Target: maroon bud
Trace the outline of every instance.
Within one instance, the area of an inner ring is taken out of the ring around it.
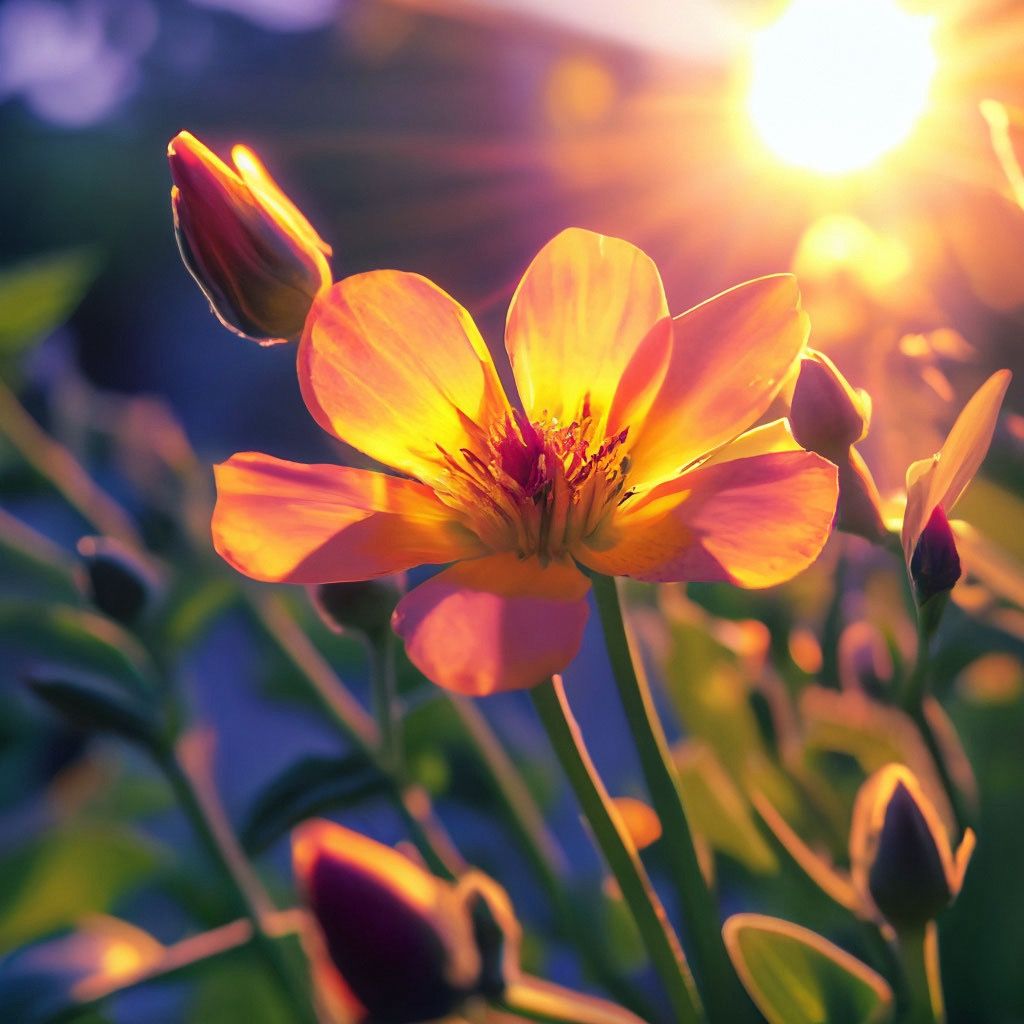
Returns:
[[[932,598],[950,591],[960,578],[962,571],[954,535],[942,505],[937,505],[932,512],[927,523],[918,540],[911,557],[910,570],[919,607],[923,605]]]

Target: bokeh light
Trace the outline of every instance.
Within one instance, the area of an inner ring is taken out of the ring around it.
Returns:
[[[936,61],[931,42],[932,19],[908,13],[891,0],[795,0],[778,20],[761,32],[754,41],[749,110],[756,128],[767,145],[785,161],[827,174],[837,174],[865,167],[908,136],[926,105]]]

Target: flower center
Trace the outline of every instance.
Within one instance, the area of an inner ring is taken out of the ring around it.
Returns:
[[[484,456],[465,448],[454,454],[440,449],[449,467],[442,482],[434,486],[440,499],[460,511],[483,542],[495,551],[515,550],[522,558],[537,555],[545,562],[565,556],[579,540],[591,534],[614,505],[629,494],[624,489],[630,461],[624,449],[628,427],[596,444],[592,439],[593,419],[585,410],[580,419],[564,426],[554,419],[531,422],[518,409],[484,442]]]

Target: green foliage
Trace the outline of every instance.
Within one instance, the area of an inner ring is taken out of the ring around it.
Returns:
[[[163,859],[159,848],[126,826],[82,822],[51,831],[26,843],[0,860],[0,950],[6,950],[52,931],[72,925],[86,915],[110,911],[122,897],[151,878]]]
[[[708,841],[714,850],[728,855],[756,874],[772,874],[777,868],[777,859],[758,828],[747,800],[722,767],[709,745],[698,741],[681,744],[674,752],[685,808],[695,831]]]
[[[158,745],[164,731],[155,704],[111,678],[43,664],[28,669],[27,680],[33,692],[75,727],[87,731],[108,732],[150,747]]]
[[[245,848],[255,852],[270,846],[301,821],[315,815],[346,808],[391,791],[392,781],[364,756],[354,754],[343,758],[309,757],[291,766],[256,797],[241,830],[241,838]]]
[[[10,683],[32,665],[44,662],[53,669],[59,666],[104,676],[140,694],[151,693],[154,687],[148,659],[139,644],[131,635],[101,615],[66,605],[48,605],[9,601],[0,603],[0,652],[3,656],[2,673]]]
[[[97,251],[88,247],[38,258],[0,272],[0,370],[8,365],[44,335],[64,323],[81,300],[98,272],[100,261]]]
[[[892,991],[881,977],[851,956],[810,930],[780,920],[759,915],[736,915],[725,924],[727,947],[746,989],[770,1024],[882,1024],[891,1018]]]

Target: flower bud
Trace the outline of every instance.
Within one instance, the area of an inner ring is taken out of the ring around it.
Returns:
[[[870,396],[864,390],[854,390],[829,357],[809,349],[801,362],[793,393],[789,417],[794,437],[801,446],[826,458],[838,466],[839,492],[836,527],[844,532],[859,535],[875,543],[882,541],[888,534],[881,513],[881,499],[869,469],[853,445],[866,436],[871,418]]]
[[[943,822],[911,771],[902,765],[890,764],[876,772],[861,788],[855,803],[850,841],[850,853],[854,882],[866,902],[872,903],[897,931],[921,928],[955,900],[961,888],[965,871],[975,843],[974,833],[968,828],[954,857]]]
[[[789,418],[795,439],[806,449],[831,459],[833,455],[845,455],[848,448],[866,436],[871,412],[870,398],[865,391],[855,391],[828,357],[809,349],[802,360],[794,391]]]
[[[315,296],[332,282],[326,257],[331,251],[297,208],[278,187],[253,152],[239,145],[232,150],[233,170],[189,133],[181,132],[169,144],[168,155],[173,183],[171,194],[176,237],[182,258],[223,324],[235,333],[267,344],[299,337]]]
[[[372,638],[390,630],[391,616],[404,591],[404,574],[400,574],[400,578],[387,577],[360,582],[342,583],[326,583],[309,588],[309,595],[319,616],[332,631],[353,630]]]
[[[930,599],[949,592],[961,577],[961,566],[954,535],[944,510],[938,504],[933,510],[914,548],[910,562],[910,572],[919,606],[924,606]]]
[[[111,537],[90,536],[79,539],[77,549],[81,559],[80,586],[91,602],[108,616],[124,624],[131,625],[140,617],[159,588],[159,580],[155,571],[126,545]]]
[[[434,877],[400,852],[328,821],[315,820],[302,825],[293,835],[293,861],[296,878],[318,925],[322,949],[312,951],[322,988],[356,1020],[385,1024],[406,1024],[443,1018],[458,1011],[473,996],[497,997],[502,993],[517,952],[519,929],[504,891],[486,877],[472,872],[454,885]]]

